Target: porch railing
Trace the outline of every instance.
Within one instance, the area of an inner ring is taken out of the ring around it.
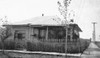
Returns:
[[[39,39],[40,41],[47,42],[55,42],[64,43],[65,41],[65,39],[46,39],[48,40],[44,39]],[[75,39],[72,41],[70,41],[69,39],[66,41],[71,42],[76,42],[80,40],[78,39],[75,40]]]

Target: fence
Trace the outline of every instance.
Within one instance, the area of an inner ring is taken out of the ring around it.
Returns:
[[[60,52],[60,53],[65,53],[65,40],[58,40],[58,41],[57,40],[39,40],[37,43],[34,43],[34,42],[27,42],[25,43],[25,41],[21,41],[21,43],[18,44],[16,44],[16,41],[13,42],[13,41],[10,41],[10,42],[5,42],[5,44],[4,45],[6,45],[4,46],[4,49],[7,49],[8,50],[9,49],[9,50],[23,50],[24,49],[24,50],[28,50],[28,51],[43,51],[43,52]],[[87,48],[89,44],[89,42],[83,40],[81,40],[81,42],[69,42],[67,43],[67,51],[68,53],[82,53]],[[2,48],[1,45],[0,46]],[[25,44],[24,43],[25,43]]]

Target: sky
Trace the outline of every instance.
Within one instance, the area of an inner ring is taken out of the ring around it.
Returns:
[[[60,12],[58,10],[58,6],[57,1],[60,1],[63,5],[63,0],[0,0],[0,19],[4,18],[6,15],[7,17],[8,22],[13,23],[21,21],[32,18],[39,16],[43,15],[42,14],[43,12],[44,16],[53,16],[55,15],[60,16]],[[73,10],[75,13],[74,21],[79,25],[83,32],[80,33],[80,37],[83,38],[88,38],[86,39],[92,38],[93,29],[93,25],[92,22],[97,22],[96,27],[96,40],[100,40],[100,30],[99,32],[100,28],[100,0],[72,0],[70,6],[69,5],[69,10]]]

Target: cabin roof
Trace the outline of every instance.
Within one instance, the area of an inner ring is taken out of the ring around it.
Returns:
[[[42,17],[37,17],[29,19],[23,21],[10,24],[6,24],[2,26],[29,26],[36,27],[49,26],[65,26],[60,23],[62,23],[60,18],[57,16],[40,16]],[[69,23],[69,25],[75,25],[75,28],[77,28],[77,30],[82,31],[78,25],[74,23]]]

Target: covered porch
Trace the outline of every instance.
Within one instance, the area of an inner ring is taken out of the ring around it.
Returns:
[[[35,38],[36,39],[40,39],[38,40],[44,41],[57,42],[65,42],[66,36],[66,27],[62,25],[43,25],[39,26],[34,26],[36,27],[32,26],[33,30],[33,36],[32,34],[33,40]],[[79,38],[79,32],[81,32],[81,29],[77,26],[79,25],[74,24],[70,24],[68,30],[68,34],[67,32],[68,36],[67,34],[67,40],[70,41],[77,41]]]

